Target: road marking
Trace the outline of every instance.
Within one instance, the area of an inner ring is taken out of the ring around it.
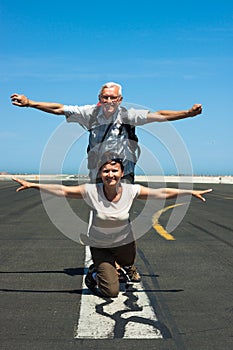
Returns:
[[[83,278],[83,292],[81,297],[79,318],[74,337],[81,339],[87,338],[90,339],[112,339],[117,338],[138,339],[155,338],[159,339],[163,338],[161,325],[156,316],[141,282],[130,285],[127,290],[121,290],[118,297],[113,299],[109,298],[104,299],[94,295],[92,295],[85,285],[84,280],[85,275]],[[92,262],[88,247],[86,247],[86,253],[85,264],[86,270]]]
[[[173,236],[165,230],[163,226],[159,223],[159,218],[162,214],[168,210],[173,208],[179,206],[183,205],[185,203],[181,203],[179,204],[175,204],[164,208],[158,211],[153,215],[152,219],[152,223],[153,227],[157,232],[158,234],[167,240],[175,240],[174,236]]]

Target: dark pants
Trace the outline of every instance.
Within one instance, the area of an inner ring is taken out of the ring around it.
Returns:
[[[130,266],[134,264],[135,257],[136,253],[136,246],[135,241],[131,242],[131,243],[117,247],[111,248],[100,248],[90,247],[93,262],[97,271],[97,281],[98,287],[100,291],[104,296],[109,297],[117,297],[119,290],[119,280],[116,268],[115,262],[122,266]]]

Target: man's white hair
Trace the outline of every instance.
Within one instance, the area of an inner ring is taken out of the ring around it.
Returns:
[[[118,87],[118,95],[121,96],[122,96],[122,86],[120,84],[113,82],[108,82],[103,85],[102,86],[99,93],[99,96],[101,96],[104,89],[107,88]]]

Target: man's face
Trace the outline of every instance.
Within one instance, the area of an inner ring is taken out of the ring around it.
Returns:
[[[120,104],[122,100],[122,96],[119,96],[118,92],[119,88],[116,86],[112,87],[103,89],[102,93],[99,97],[100,101],[103,111],[104,114],[107,118],[114,114],[117,108]]]

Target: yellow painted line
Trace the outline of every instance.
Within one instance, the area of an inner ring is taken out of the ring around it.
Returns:
[[[153,225],[153,227],[157,232],[158,234],[167,240],[175,240],[175,238],[164,229],[162,225],[158,224],[154,224],[156,225]]]
[[[160,236],[161,236],[167,240],[175,240],[174,236],[173,236],[165,230],[163,226],[159,223],[159,218],[162,214],[170,209],[171,209],[175,207],[183,205],[185,203],[181,203],[179,204],[175,204],[164,208],[158,211],[153,215],[152,219],[152,223],[153,227]]]

